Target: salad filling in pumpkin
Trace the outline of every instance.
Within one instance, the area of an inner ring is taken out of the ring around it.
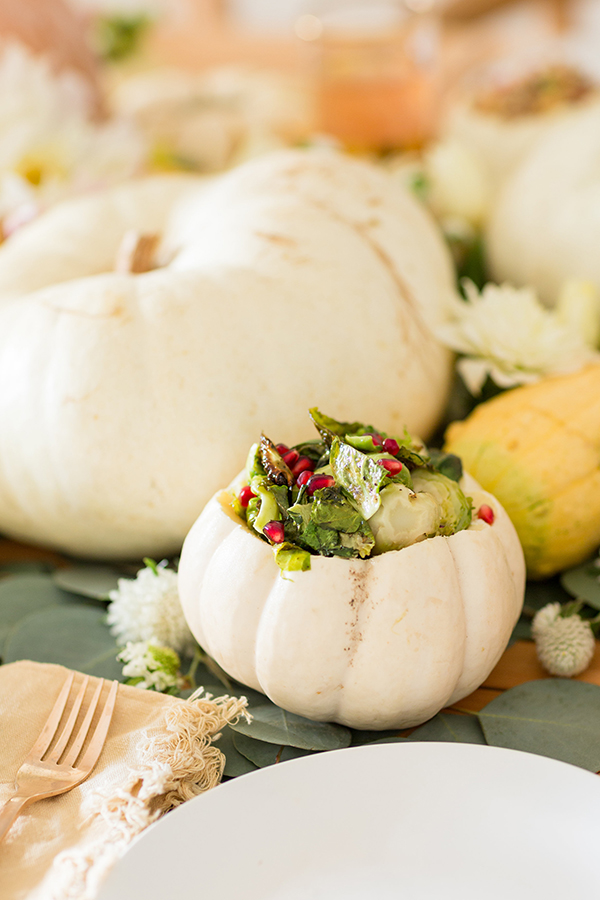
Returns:
[[[310,569],[311,555],[368,558],[390,550],[398,550],[430,537],[451,535],[470,526],[473,514],[471,499],[461,491],[462,464],[458,457],[436,450],[428,450],[422,442],[406,432],[401,438],[395,438],[360,422],[339,422],[312,408],[309,413],[320,437],[291,447],[274,443],[265,435],[251,448],[244,475],[235,487],[232,503],[235,512],[257,536],[273,545],[276,561],[283,571]]]

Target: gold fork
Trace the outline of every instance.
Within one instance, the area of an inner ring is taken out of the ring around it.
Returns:
[[[48,752],[55,737],[66,709],[75,674],[73,671],[67,678],[52,710],[37,740],[17,773],[15,781],[15,791],[0,810],[0,842],[23,809],[35,801],[67,792],[81,783],[89,776],[97,761],[105,741],[115,704],[118,682],[114,681],[101,709],[98,721],[82,759],[78,761],[90,730],[103,687],[107,683],[103,678],[99,681],[74,740],[65,753],[80,713],[90,678],[86,676],[76,696],[65,723],[52,749]]]

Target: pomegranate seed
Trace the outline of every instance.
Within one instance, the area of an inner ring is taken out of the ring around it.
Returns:
[[[376,447],[383,446],[383,441],[382,436],[376,433],[369,433],[369,436],[373,439],[373,443]]]
[[[495,514],[493,509],[489,505],[483,504],[479,509],[477,513],[477,518],[481,519],[487,523],[487,524],[492,525],[495,519]]]
[[[283,460],[291,469],[299,459],[299,454],[297,450],[292,449],[283,454]]]
[[[282,456],[286,453],[287,453],[289,449],[288,446],[283,443],[281,443],[276,445],[277,452]]]
[[[285,538],[284,533],[284,527],[281,521],[272,520],[266,524],[263,529],[263,533],[272,543],[283,543]]]
[[[248,505],[250,500],[251,499],[257,496],[252,490],[250,486],[246,484],[240,491],[238,498],[241,506],[245,509]]]
[[[300,487],[305,484],[311,479],[312,475],[312,470],[306,469],[300,472],[295,483]]]
[[[397,460],[393,460],[383,459],[378,461],[380,465],[386,469],[390,476],[394,476],[398,474],[403,468],[403,464]]]
[[[313,475],[307,484],[307,491],[311,496],[317,490],[329,487],[333,487],[335,484],[335,479],[331,476],[323,474]]]
[[[383,449],[387,452],[394,456],[398,453],[400,448],[398,442],[392,438],[388,438],[383,441]]]
[[[300,456],[296,463],[291,467],[292,474],[297,478],[303,471],[307,471],[312,472],[315,467],[315,463],[307,457]]]

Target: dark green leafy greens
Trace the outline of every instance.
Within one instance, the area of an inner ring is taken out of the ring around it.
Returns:
[[[406,431],[399,437],[391,437],[364,423],[337,421],[312,407],[310,416],[320,435],[320,440],[306,441],[291,448],[275,443],[263,434],[260,441],[251,448],[246,467],[247,484],[242,504],[241,494],[232,501],[234,509],[258,535],[273,546],[275,558],[283,573],[309,570],[311,555],[337,556],[343,558],[367,558],[375,553],[408,545],[413,539],[410,528],[395,541],[395,528],[390,528],[392,540],[382,539],[381,545],[369,522],[384,503],[421,499],[413,506],[439,504],[441,514],[430,516],[431,524],[419,535],[450,534],[471,524],[471,507],[457,484],[463,474],[460,459],[437,450],[431,455],[424,444]],[[402,485],[403,496],[383,490],[393,484]],[[415,489],[412,478],[418,475],[425,487]],[[405,511],[411,519],[413,504],[405,504]],[[406,521],[400,516],[395,522]]]
[[[365,557],[369,555],[374,545],[374,539],[370,528],[361,514],[337,486],[316,490],[312,502],[293,505],[288,511],[296,530],[298,543],[322,555],[329,556],[335,555],[346,558],[351,558],[356,556]]]

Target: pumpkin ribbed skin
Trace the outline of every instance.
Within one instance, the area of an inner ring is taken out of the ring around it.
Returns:
[[[459,455],[475,478],[500,500],[514,524],[523,546],[529,576],[536,578],[546,577],[584,560],[596,549],[600,541],[600,365],[594,364],[572,374],[547,378],[535,384],[514,389],[478,406],[465,421],[453,423],[447,431],[446,449]]]
[[[166,178],[132,185],[59,207],[15,234],[0,250],[0,530],[6,534],[84,556],[123,558],[175,554],[204,503],[244,463],[243,449],[261,431],[299,441],[307,407],[317,404],[342,418],[371,416],[392,434],[406,426],[426,438],[443,410],[451,373],[451,356],[430,331],[455,282],[449,254],[435,225],[415,199],[375,167],[333,153],[288,151],[259,159],[215,180]],[[125,229],[163,232],[166,265],[141,274],[109,272]]]
[[[598,163],[600,152],[600,104],[596,103],[570,114],[542,136],[507,179],[491,215],[486,240],[492,276],[495,281],[533,286],[547,305],[554,305],[565,281],[572,279],[589,280],[600,290],[600,256],[598,249],[600,238],[600,177]]]
[[[437,537],[367,560],[311,557],[311,570],[281,574],[269,546],[255,536],[228,509],[226,491],[212,498],[185,540],[179,570],[179,589],[183,609],[191,629],[202,646],[235,680],[261,691],[284,709],[314,719],[367,729],[403,728],[422,723],[446,705],[469,694],[484,681],[504,650],[523,604],[524,561],[515,531],[499,503],[467,478],[464,484],[476,507],[487,502],[496,512],[493,526],[476,519],[469,529],[448,537]]]

